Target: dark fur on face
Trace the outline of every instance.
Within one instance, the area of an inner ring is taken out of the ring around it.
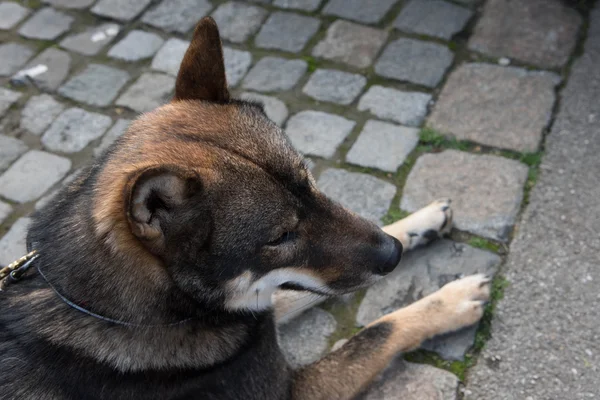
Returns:
[[[235,356],[249,357],[247,371],[239,371],[240,388],[261,356],[272,358],[271,375],[286,374],[287,368],[278,350],[272,346],[276,341],[270,308],[271,293],[281,286],[311,290],[318,293],[343,293],[366,285],[382,274],[381,264],[396,264],[402,251],[398,241],[382,233],[379,228],[326,198],[318,189],[301,156],[292,147],[282,130],[267,118],[260,105],[230,99],[227,91],[219,35],[213,20],[207,18],[200,23],[180,69],[173,102],[139,117],[122,137],[58,196],[56,201],[35,216],[27,242],[41,253],[39,265],[51,283],[69,300],[99,315],[144,326],[136,329],[110,324],[81,314],[60,301],[38,275],[20,285],[13,295],[0,297],[0,309],[12,308],[20,318],[0,318],[0,340],[14,341],[21,329],[35,331],[39,341],[31,344],[38,365],[55,362],[72,372],[88,368],[99,376],[85,381],[89,387],[99,387],[119,373],[148,386],[144,373],[166,387],[152,391],[152,384],[144,391],[148,398],[168,393],[169,379],[179,373],[197,379],[190,389],[198,390],[212,380],[207,378]],[[219,387],[203,388],[207,398],[249,398],[239,393],[223,394],[232,388]],[[253,398],[276,398],[287,389],[285,377],[281,387],[267,396],[258,386]],[[18,358],[27,350],[0,346],[0,354]],[[17,393],[18,387],[0,383],[0,392]],[[3,377],[20,370],[0,366]],[[108,398],[118,398],[134,391],[115,391]],[[55,349],[46,354],[44,348]]]

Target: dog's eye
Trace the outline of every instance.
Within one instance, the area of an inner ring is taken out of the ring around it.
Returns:
[[[281,236],[274,240],[267,243],[268,246],[277,246],[293,241],[297,236],[296,232],[289,231],[285,231]]]

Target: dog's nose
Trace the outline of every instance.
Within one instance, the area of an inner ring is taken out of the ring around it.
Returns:
[[[401,260],[402,253],[403,251],[403,247],[400,241],[389,235],[385,234],[385,240],[383,244],[380,252],[381,260],[375,269],[374,273],[378,275],[386,275],[393,271]]]

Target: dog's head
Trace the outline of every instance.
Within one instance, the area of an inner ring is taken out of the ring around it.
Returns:
[[[392,270],[400,260],[402,249],[400,242],[382,232],[378,227],[330,200],[319,191],[302,157],[290,144],[283,131],[268,119],[260,105],[230,99],[226,82],[222,50],[218,31],[213,19],[205,18],[198,25],[177,76],[175,97],[171,103],[138,118],[123,137],[106,154],[98,176],[93,214],[97,232],[116,252],[129,254],[132,259],[161,265],[180,289],[200,302],[235,310],[261,310],[269,306],[272,292],[279,287],[302,289],[325,294],[340,294],[363,287]]]

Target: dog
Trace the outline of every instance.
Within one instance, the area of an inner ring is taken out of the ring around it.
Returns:
[[[398,353],[417,348],[425,339],[476,323],[481,317],[490,292],[489,279],[478,274],[449,283],[437,292],[371,323],[341,347],[316,363],[292,371],[277,345],[276,326],[294,307],[279,291],[330,296],[348,293],[370,285],[392,271],[405,251],[425,242],[449,226],[452,215],[447,201],[439,201],[383,230],[324,196],[319,190],[301,155],[291,146],[283,131],[267,118],[260,104],[231,99],[227,87],[219,31],[211,17],[199,21],[177,77],[174,98],[170,103],[137,118],[122,137],[34,217],[27,238],[28,247],[39,255],[19,282],[8,285],[0,295],[0,398],[5,399],[350,399],[361,393]]]

